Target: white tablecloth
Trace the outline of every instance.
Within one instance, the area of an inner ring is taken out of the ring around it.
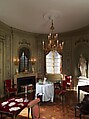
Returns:
[[[54,84],[53,83],[47,84],[42,84],[36,83],[36,94],[35,95],[37,99],[37,94],[42,94],[42,101],[49,101],[49,99],[52,103],[53,102],[54,96]]]

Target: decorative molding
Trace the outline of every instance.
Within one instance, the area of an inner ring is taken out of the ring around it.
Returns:
[[[22,39],[22,41],[19,41],[19,45],[26,45],[30,46],[30,43],[25,40],[27,39]]]
[[[88,43],[89,42],[88,39],[83,38],[85,37],[80,37],[79,39],[75,41],[75,45],[78,45],[80,43]]]
[[[5,40],[5,36],[1,35],[0,36],[0,40]]]

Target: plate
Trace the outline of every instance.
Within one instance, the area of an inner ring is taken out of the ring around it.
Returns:
[[[15,102],[12,102],[10,103],[9,104],[10,107],[16,104]]]
[[[11,111],[16,111],[20,109],[20,107],[12,107],[8,110]]]

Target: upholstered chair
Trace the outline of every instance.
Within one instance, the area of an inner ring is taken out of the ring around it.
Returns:
[[[65,80],[67,81],[67,88],[70,88],[71,90],[72,86],[72,76],[65,76]]]
[[[75,118],[77,116],[79,116],[80,119],[82,118],[82,115],[89,115],[89,94],[85,94],[84,98],[82,99],[84,100],[76,104],[75,109]],[[78,112],[78,115],[77,114]]]
[[[35,99],[29,102],[28,107],[28,119],[46,119],[40,116],[40,98],[36,98],[38,99]]]
[[[4,84],[5,94],[7,94],[9,98],[11,95],[11,94],[15,94],[16,96],[17,92],[17,89],[15,88],[11,79],[8,79],[4,81]]]
[[[54,83],[54,94],[55,96],[54,97],[58,96],[56,97],[59,97],[60,96],[63,103],[64,98],[65,100],[66,88],[67,84],[66,80],[64,80],[60,83],[62,84],[59,84],[59,88],[57,84],[57,88]]]

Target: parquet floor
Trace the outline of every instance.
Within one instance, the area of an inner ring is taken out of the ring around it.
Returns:
[[[56,98],[55,102],[52,103],[50,102],[41,103],[40,108],[40,113],[41,117],[43,117],[45,119],[79,119],[79,117],[75,117],[75,115],[74,108],[77,102],[77,95],[76,91],[70,90],[72,91],[67,91],[65,98],[65,99],[62,104],[61,98]],[[26,107],[17,117],[16,119],[27,119],[28,111]],[[89,119],[89,116],[82,116],[82,119]],[[4,115],[3,118],[4,119],[11,119],[11,118]]]

